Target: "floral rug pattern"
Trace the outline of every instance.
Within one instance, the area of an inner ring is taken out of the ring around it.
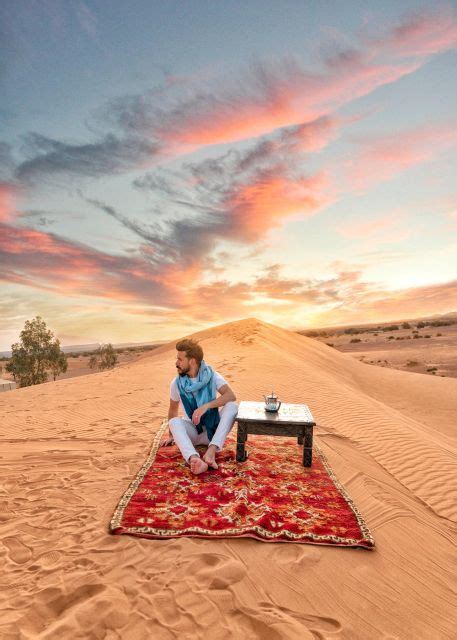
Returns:
[[[245,446],[250,455],[244,463],[236,463],[236,425],[227,438],[223,451],[217,454],[218,470],[211,469],[199,475],[193,475],[176,446],[158,447],[168,425],[165,420],[155,437],[149,456],[119,502],[110,524],[110,531],[115,534],[129,534],[149,538],[171,538],[183,536],[205,537],[209,538],[250,537],[267,542],[286,542],[324,544],[373,548],[374,540],[361,515],[334,475],[323,453],[314,445],[312,466],[308,468],[302,466],[302,448],[293,437],[249,435]],[[201,446],[196,448],[202,456],[207,447]]]

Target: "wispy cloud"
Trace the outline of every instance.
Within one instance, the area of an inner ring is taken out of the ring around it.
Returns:
[[[419,11],[415,10],[405,14],[398,24],[380,36],[362,37],[374,52],[384,52],[388,54],[411,56],[429,56],[453,47],[457,45],[457,25],[451,7],[436,3],[434,7],[430,6]]]
[[[45,291],[51,291],[65,296],[78,295],[87,295],[111,299],[119,301],[141,301],[177,305],[179,302],[174,292],[166,283],[166,267],[163,274],[155,272],[154,268],[145,259],[112,255],[98,251],[81,243],[74,242],[52,233],[9,225],[0,224],[0,262],[2,266],[0,277],[7,282],[14,282]]]
[[[125,136],[121,138],[113,134],[108,134],[98,142],[80,145],[62,142],[34,133],[30,133],[23,136],[24,143],[22,148],[23,154],[29,158],[22,161],[15,169],[14,176],[17,181],[27,184],[43,180],[46,176],[65,175],[73,175],[94,178],[106,175],[113,175],[121,173],[140,167],[144,164],[149,165],[158,152],[158,145],[145,139],[132,136]]]
[[[8,182],[0,182],[0,221],[7,222],[13,219],[16,209],[16,205],[19,194],[18,189]]]
[[[389,291],[372,286],[371,290],[367,290],[362,297],[359,297],[353,301],[349,300],[339,307],[330,309],[314,316],[314,323],[322,326],[342,324],[354,322],[367,322],[385,320],[398,320],[404,318],[411,318],[429,315],[449,313],[457,310],[457,280],[447,282],[393,291]]]
[[[378,183],[390,179],[399,173],[419,164],[434,160],[441,154],[455,146],[457,141],[457,121],[432,125],[424,125],[408,130],[358,140],[359,150],[355,155],[348,168],[348,178],[354,190],[359,191]]]
[[[167,78],[165,84],[138,95],[123,96],[109,102],[104,108],[93,114],[96,129],[111,127],[112,131],[91,142],[79,144],[54,140],[33,132],[27,134],[23,151],[27,156],[16,169],[16,177],[27,182],[57,174],[71,174],[96,177],[146,167],[173,155],[191,152],[198,148],[210,145],[232,143],[267,135],[286,127],[298,127],[334,112],[340,107],[416,70],[434,54],[445,51],[455,44],[456,25],[452,12],[442,9],[433,12],[415,12],[381,35],[368,36],[361,34],[357,43],[342,46],[336,42],[333,51],[327,51],[320,69],[309,69],[297,57],[288,57],[276,62],[257,61],[240,70],[236,76],[224,78],[223,84],[218,80],[183,82]],[[93,35],[95,27],[94,15],[86,4],[80,3],[77,14],[84,29]],[[410,154],[403,159],[405,163],[412,161]],[[306,134],[301,140],[307,147]]]

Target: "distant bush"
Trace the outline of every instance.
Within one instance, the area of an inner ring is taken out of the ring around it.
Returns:
[[[407,322],[403,322],[405,323],[402,323],[401,327],[404,329],[411,329],[411,325]]]
[[[89,363],[90,368],[98,367],[99,370],[103,370],[107,369],[112,368],[117,364],[118,357],[115,351],[110,343],[100,346],[96,353],[91,356]]]
[[[431,335],[429,334],[427,334],[423,337],[430,339],[431,337]]]
[[[442,335],[442,333],[436,333],[436,337],[441,337]]]
[[[350,341],[350,343],[357,343],[361,342],[361,339],[359,338],[352,338]]]
[[[419,365],[419,362],[412,360],[408,360],[406,363],[407,366],[410,367],[414,367]]]
[[[326,345],[330,347],[334,347],[334,343],[326,343]]]
[[[427,372],[433,372],[433,373],[437,371],[437,367],[429,367],[428,369],[427,367]]]
[[[422,337],[422,336],[418,334],[414,334],[413,337],[414,339],[418,339]]]
[[[399,330],[399,326],[397,325],[389,325],[391,326],[386,326],[382,328],[382,331],[385,332]]]
[[[386,339],[389,340],[393,340],[396,338],[394,336],[390,336]]]
[[[344,334],[355,335],[360,333],[361,331],[355,328],[349,328],[344,330]]]
[[[422,321],[418,322],[416,326],[417,326],[417,329],[420,329],[426,327],[428,323],[424,322],[425,321]]]

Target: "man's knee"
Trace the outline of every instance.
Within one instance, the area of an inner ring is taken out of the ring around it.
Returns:
[[[238,409],[238,404],[234,401],[229,401],[223,406],[224,413],[228,413],[234,417],[237,415]]]
[[[175,418],[170,419],[168,425],[169,423],[169,428],[172,433],[173,433],[174,430],[181,428],[182,424],[182,420],[178,417],[173,417]]]

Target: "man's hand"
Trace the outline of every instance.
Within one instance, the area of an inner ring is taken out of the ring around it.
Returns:
[[[207,410],[207,405],[203,405],[199,407],[193,412],[192,419],[192,423],[197,426],[200,422],[201,418]]]
[[[168,446],[174,444],[174,440],[171,436],[164,439],[160,442],[160,446]]]

